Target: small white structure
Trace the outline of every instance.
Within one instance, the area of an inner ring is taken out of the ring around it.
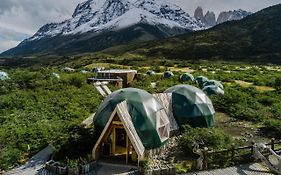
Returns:
[[[79,71],[84,74],[90,73],[88,72],[90,71],[83,70]]]
[[[74,72],[76,70],[68,67],[65,67],[61,69],[61,71],[68,72]]]
[[[60,79],[60,75],[56,73],[52,73],[52,76],[55,78]]]
[[[0,80],[5,80],[9,79],[9,77],[7,73],[2,71],[0,71]]]

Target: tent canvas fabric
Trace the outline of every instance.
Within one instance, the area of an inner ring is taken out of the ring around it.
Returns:
[[[208,78],[203,76],[197,76],[195,79],[196,82],[199,86],[201,89],[204,85],[204,83],[208,81]]]
[[[224,90],[219,87],[215,85],[208,85],[210,86],[205,86],[203,89],[203,91],[207,93],[207,95],[211,96],[212,95],[224,95]]]
[[[224,89],[224,88],[221,82],[214,80],[209,80],[203,83],[203,87],[207,86],[212,85],[218,86],[219,88]]]
[[[129,113],[131,117],[131,120],[144,146],[147,150],[157,148],[165,144],[168,138],[163,139],[163,137],[159,134],[158,129],[157,117],[160,117],[159,112],[164,120],[158,120],[162,122],[161,125],[165,121],[169,121],[168,117],[164,108],[152,95],[147,92],[143,90],[132,88],[127,88],[125,89],[121,89],[114,92],[106,97],[100,106],[95,115],[93,120],[95,127],[97,135],[100,135],[107,123],[112,113],[115,109],[118,104],[124,101],[126,101]],[[166,128],[162,125],[160,126],[165,129]],[[166,123],[167,125],[170,123]]]
[[[9,79],[9,77],[7,73],[2,71],[0,71],[0,80],[5,80]]]
[[[209,127],[214,126],[215,122],[215,111],[214,109],[211,101],[205,93],[201,90],[193,86],[187,85],[177,85],[166,90],[165,93],[172,93],[172,102],[173,114],[177,122],[180,127],[187,124],[191,125],[193,127]]]
[[[169,71],[165,71],[163,74],[164,79],[165,78],[169,78],[174,76],[173,72]]]
[[[180,76],[180,80],[181,82],[194,81],[194,79],[193,75],[192,75],[188,73],[185,73]]]

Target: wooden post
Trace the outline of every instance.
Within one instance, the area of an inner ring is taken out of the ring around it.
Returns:
[[[205,171],[208,167],[208,148],[206,147],[204,147],[203,154],[204,159],[203,160],[203,169],[205,169]]]
[[[129,141],[127,133],[126,136],[126,166],[128,163],[128,155],[129,157],[128,153],[129,149],[128,150],[129,145]]]
[[[235,155],[235,146],[236,145],[232,144],[231,151],[231,159],[233,162]]]
[[[271,148],[274,152],[275,147],[274,143],[275,145],[275,138],[272,138],[271,141],[270,146],[271,144]]]
[[[253,140],[251,143],[251,155],[255,154],[254,153],[254,146],[255,142]]]
[[[116,145],[116,128],[113,124],[113,140],[112,149],[112,153],[115,157]]]

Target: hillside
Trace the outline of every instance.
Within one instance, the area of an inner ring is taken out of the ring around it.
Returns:
[[[36,55],[45,54],[49,54],[66,55],[70,53],[73,54],[88,52],[93,52],[98,51],[117,45],[129,43],[133,43],[152,40],[163,39],[173,35],[177,33],[187,32],[182,29],[170,29],[163,26],[154,26],[146,24],[137,24],[137,25],[113,32],[108,32],[98,35],[91,33],[86,33],[75,35],[63,35],[55,37],[49,37],[43,38],[39,40],[35,40],[20,44],[20,45],[1,54],[1,56],[29,55],[38,54]]]
[[[196,60],[200,59],[205,60],[218,60],[256,62],[260,62],[281,63],[281,5],[277,5],[265,9],[247,17],[239,21],[233,21],[218,25],[208,30],[183,35],[163,40],[160,42],[152,42],[136,46],[131,46],[132,48],[128,51],[126,46],[123,51],[119,46],[118,49],[112,48],[103,52],[118,56],[126,55],[128,53],[145,57],[160,58],[187,60]],[[124,53],[125,48],[127,50],[125,54]]]

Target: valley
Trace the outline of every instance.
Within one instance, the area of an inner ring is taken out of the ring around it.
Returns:
[[[99,170],[100,163],[108,163],[145,174],[150,174],[154,171],[158,174],[179,174],[228,167],[256,162],[254,155],[267,164],[270,170],[279,173],[276,162],[280,162],[281,134],[281,4],[263,5],[263,9],[244,4],[241,9],[232,4],[223,8],[216,1],[217,7],[200,3],[194,8],[194,14],[187,13],[183,6],[164,0],[86,0],[78,4],[67,16],[58,12],[69,7],[61,1],[46,14],[64,16],[38,27],[38,19],[33,21],[37,31],[20,27],[7,31],[0,26],[0,49],[8,44],[20,43],[15,47],[0,53],[0,175],[13,169],[19,174],[29,168],[42,174],[46,171],[55,174],[83,174],[92,173]],[[49,152],[44,161],[40,160],[38,165],[32,157],[38,153],[44,153],[45,147]],[[20,32],[28,32],[30,37],[20,42],[14,41]],[[14,7],[8,11],[0,12],[0,22],[4,15],[16,11]],[[36,15],[43,15],[35,8],[24,12],[36,12]],[[254,9],[253,13],[242,9],[250,9]],[[264,157],[265,153],[270,153],[271,157]],[[133,169],[124,166],[133,165]],[[108,173],[115,170],[108,168]],[[19,8],[25,9],[26,5]]]
[[[87,78],[93,77],[94,73],[89,72],[84,74],[78,70],[90,70],[95,67],[102,67],[118,69],[136,69],[140,74],[137,79],[133,82],[132,87],[143,89],[151,93],[160,93],[171,86],[179,84],[179,76],[187,70],[192,70],[193,76],[203,75],[211,79],[215,79],[221,81],[225,87],[225,96],[211,96],[216,112],[216,128],[232,139],[239,145],[247,145],[254,141],[260,141],[267,142],[272,138],[280,139],[280,130],[281,126],[280,119],[281,113],[280,108],[280,87],[278,84],[279,72],[274,71],[281,68],[277,66],[245,65],[212,63],[206,64],[187,63],[187,68],[179,65],[169,66],[130,66],[108,63],[93,63],[76,68],[76,72],[71,73],[61,72],[60,67],[44,68],[44,67],[36,69],[32,68],[9,69],[5,68],[0,69],[6,71],[9,75],[10,79],[5,81],[0,81],[1,85],[1,99],[0,104],[1,108],[0,112],[1,120],[0,138],[5,146],[0,153],[1,169],[9,169],[18,163],[23,163],[31,156],[49,143],[50,143],[60,150],[57,156],[57,160],[65,160],[65,155],[70,160],[76,160],[89,154],[95,141],[94,136],[94,128],[85,129],[79,124],[92,113],[94,113],[101,102],[102,98],[95,89],[93,85],[87,83]],[[175,76],[169,79],[163,79],[162,74],[164,70],[172,70]],[[252,84],[256,86],[267,86],[272,88],[272,90],[260,90],[252,87]],[[155,70],[157,74],[150,76],[144,74],[148,70]],[[82,144],[84,145],[74,153],[69,152],[74,147],[78,147]],[[241,82],[251,82],[251,86],[244,86]],[[54,72],[59,74],[59,79],[52,75]],[[151,82],[156,82],[156,87],[151,87]],[[109,86],[112,91],[117,88]],[[197,85],[190,82],[191,85]],[[226,145],[220,148],[225,148]]]

